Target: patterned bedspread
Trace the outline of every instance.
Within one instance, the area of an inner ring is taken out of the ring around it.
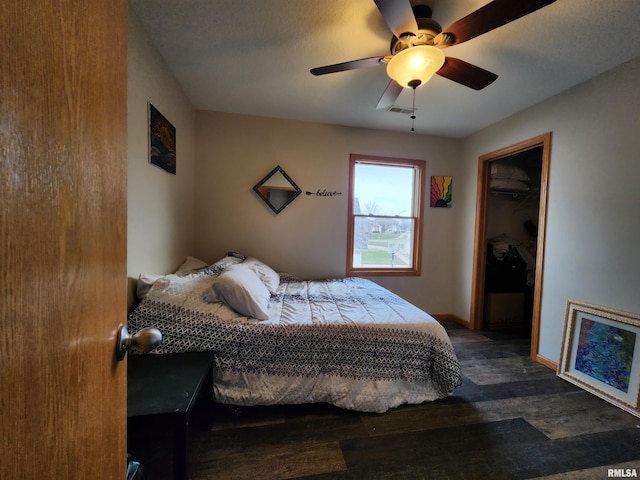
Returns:
[[[448,396],[461,382],[460,368],[445,329],[426,313],[375,283],[359,278],[302,281],[284,276],[268,305],[269,320],[263,321],[240,316],[222,303],[208,303],[202,299],[216,271],[181,277],[169,275],[160,279],[129,317],[129,329],[134,332],[146,326],[156,326],[163,334],[163,343],[154,353],[212,351],[214,363],[214,391],[217,401],[241,405],[328,402],[343,408],[380,412],[404,403],[418,403]]]

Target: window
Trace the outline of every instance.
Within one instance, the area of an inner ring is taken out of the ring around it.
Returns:
[[[420,275],[421,267],[422,220],[424,209],[424,191],[425,161],[350,154],[349,215],[347,255],[347,275],[353,276],[384,275]]]

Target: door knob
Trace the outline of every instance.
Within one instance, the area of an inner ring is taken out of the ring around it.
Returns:
[[[162,334],[156,327],[151,327],[143,328],[132,336],[125,325],[120,325],[117,336],[116,353],[118,361],[123,360],[127,352],[131,350],[136,350],[142,352],[150,352],[162,343]]]

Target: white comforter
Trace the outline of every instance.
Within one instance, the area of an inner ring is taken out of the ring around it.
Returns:
[[[429,315],[387,290],[368,280],[357,278],[305,281],[284,277],[268,304],[269,320],[261,321],[239,315],[222,303],[207,303],[203,298],[216,272],[184,276],[169,275],[158,280],[148,294],[129,317],[129,328],[134,332],[146,326],[155,326],[163,332],[163,343],[155,353],[198,351],[212,351],[214,365],[214,394],[217,402],[240,405],[289,404],[327,402],[339,407],[362,411],[381,412],[404,403],[419,403],[445,397],[461,383],[460,368],[444,328]]]

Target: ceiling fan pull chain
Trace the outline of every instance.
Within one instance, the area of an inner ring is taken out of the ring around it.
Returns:
[[[415,127],[414,129],[416,115],[415,114],[415,95],[416,87],[413,87],[413,99],[412,110],[412,114],[410,118],[412,119],[412,124],[411,131],[413,132],[415,131]]]

